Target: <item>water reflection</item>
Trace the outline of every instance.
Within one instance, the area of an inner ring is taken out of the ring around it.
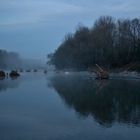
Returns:
[[[14,78],[10,78],[12,79],[8,79],[0,80],[0,92],[4,91],[8,89],[18,88],[16,87],[18,87],[20,83],[20,79]]]
[[[118,123],[122,123],[139,126],[140,122],[140,81],[136,81],[116,80],[103,81],[93,80],[94,81],[84,78],[86,77],[73,75],[61,76],[63,75],[59,76],[55,76],[51,78],[51,83],[54,88],[67,105],[72,108],[79,114],[83,116],[88,116],[90,115],[100,124],[107,127],[111,126],[112,124],[116,122]]]

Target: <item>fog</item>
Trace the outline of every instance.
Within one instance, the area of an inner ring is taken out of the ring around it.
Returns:
[[[29,59],[25,58],[27,59],[21,57],[17,52],[9,52],[5,50],[0,50],[0,69],[15,69],[13,70],[18,69],[36,69],[34,68],[38,69],[45,68],[46,66],[45,59],[44,62],[40,60],[34,59]]]

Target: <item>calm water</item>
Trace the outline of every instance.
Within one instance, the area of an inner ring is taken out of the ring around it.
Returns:
[[[83,74],[78,73],[68,74],[51,74],[45,75],[41,73],[27,73],[29,74],[24,74],[19,78],[14,80],[8,79],[0,81],[0,140],[138,140],[140,137],[140,80],[115,80],[101,81],[89,79],[88,75],[83,73]]]

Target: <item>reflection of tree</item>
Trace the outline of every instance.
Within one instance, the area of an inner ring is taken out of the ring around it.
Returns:
[[[111,125],[114,122],[135,124],[140,124],[140,92],[139,94],[140,89],[139,84],[140,82],[136,81],[125,81],[121,80],[103,81],[90,81],[84,78],[76,76],[62,76],[58,77],[53,77],[51,80],[53,86],[58,93],[64,100],[66,104],[73,108],[79,113],[82,115],[86,116],[91,115],[101,124],[107,126]]]
[[[19,79],[7,79],[3,80],[0,80],[0,92],[6,90],[10,88],[15,88],[19,86],[19,81],[20,83]]]

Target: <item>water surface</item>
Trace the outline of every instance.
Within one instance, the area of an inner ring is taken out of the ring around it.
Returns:
[[[84,73],[51,74],[45,75],[41,73],[27,73],[29,74],[24,74],[19,78],[14,80],[10,79],[1,80],[0,83],[0,140],[70,140],[137,140],[140,136],[140,80],[130,79],[132,80],[126,80],[120,79],[115,80],[101,81],[90,79],[88,74]]]

